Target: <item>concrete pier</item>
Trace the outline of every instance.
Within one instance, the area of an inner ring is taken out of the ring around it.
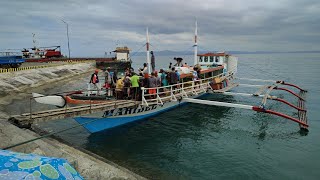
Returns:
[[[50,138],[38,140],[24,145],[22,145],[9,150],[17,152],[26,153],[32,153],[45,156],[49,156],[53,157],[64,158],[68,160],[85,179],[139,179],[145,179],[140,176],[133,173],[126,169],[109,162],[101,157],[97,158],[96,159],[97,155],[93,156],[78,150],[65,144],[61,143],[54,139]],[[26,129],[21,129],[9,123],[4,120],[0,120],[0,148],[2,148],[21,142],[39,137],[36,133]]]
[[[26,72],[14,72],[1,75],[0,80],[0,129],[0,148],[3,148],[22,142],[39,137],[39,135],[27,129],[22,129],[13,125],[8,122],[9,115],[1,111],[3,107],[10,103],[13,99],[18,98],[27,91],[35,87],[46,86],[51,83],[63,81],[91,72],[95,67],[83,64],[81,65],[70,65],[60,66],[53,68],[35,70],[35,69]],[[37,140],[8,150],[24,153],[32,153],[40,155],[62,158],[66,158],[85,179],[100,179],[146,179],[99,156],[89,152],[72,147],[57,140],[52,138],[51,138]]]

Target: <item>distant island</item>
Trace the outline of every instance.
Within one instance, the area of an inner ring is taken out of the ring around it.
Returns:
[[[271,54],[288,53],[320,53],[320,51],[225,51],[231,54]],[[165,56],[176,55],[174,56],[181,55],[193,55],[193,51],[175,51],[165,50],[163,51],[154,51],[154,53],[158,56]],[[145,52],[134,52],[134,51],[130,54],[134,54],[136,56],[143,56],[147,53]],[[209,51],[199,51],[198,54],[206,53]],[[218,52],[216,51],[211,51],[214,52]]]

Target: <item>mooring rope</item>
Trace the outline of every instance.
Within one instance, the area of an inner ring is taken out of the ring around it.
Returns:
[[[142,48],[146,46],[146,44],[143,44],[135,53],[131,53],[133,54],[129,57],[133,57],[138,53],[139,53]]]
[[[82,126],[96,121],[101,119],[99,118],[96,119],[92,120],[85,123],[79,124],[75,126],[73,126],[69,128],[64,129],[59,131],[47,134],[36,138],[32,139],[22,142],[9,146],[8,146],[4,148],[1,149],[5,150],[9,149],[25,144],[41,139],[49,137],[55,134],[56,134],[66,131]]]
[[[185,60],[187,56],[190,56],[190,54],[185,54],[181,56],[184,60]],[[185,52],[189,52],[190,49],[191,51],[192,46],[191,46],[184,50]],[[156,50],[156,46],[154,46],[154,45],[150,43],[150,46],[154,47]],[[171,61],[171,60],[170,59],[170,61]]]

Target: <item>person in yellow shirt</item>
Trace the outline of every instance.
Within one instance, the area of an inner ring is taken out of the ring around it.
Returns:
[[[116,93],[116,97],[117,99],[121,99],[123,98],[123,94],[124,82],[123,83],[124,78],[119,78],[116,83],[116,91],[115,89]]]

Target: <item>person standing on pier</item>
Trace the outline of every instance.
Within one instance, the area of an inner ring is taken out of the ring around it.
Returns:
[[[157,89],[156,91],[157,85],[157,80],[155,76],[155,73],[153,72],[152,71],[151,76],[152,77],[148,78],[148,87],[150,88],[148,93],[152,96],[149,97],[153,99],[154,97],[155,99],[155,95],[157,92],[156,93]]]
[[[115,92],[116,94],[116,99],[123,99],[124,82],[123,81],[125,77],[121,78],[120,78],[117,80]]]
[[[156,71],[155,70],[155,57],[153,51],[150,52],[151,56],[151,64],[152,72]]]
[[[140,68],[140,74],[141,76],[145,76],[145,74],[148,74],[148,70],[147,63],[144,63],[143,66],[143,68]]]
[[[131,83],[130,74],[127,74],[124,79],[123,81],[124,87],[124,93],[126,98],[129,99],[131,98],[131,92],[130,94],[131,90],[130,91],[131,87]]]
[[[167,77],[167,73],[162,69],[160,69],[160,74],[161,72],[160,78],[161,76],[161,82],[162,84],[160,85],[164,86],[168,86],[169,85],[168,82]]]
[[[155,76],[157,84],[156,82],[156,86],[158,87],[161,87],[162,85],[161,81],[161,77],[159,75],[157,71],[154,71]]]
[[[178,77],[176,72],[175,71],[175,67],[172,67],[171,72],[169,72],[170,85],[175,85],[171,87],[175,90],[177,86],[176,85],[178,82]]]
[[[97,95],[100,95],[100,90],[99,79],[98,74],[99,70],[97,68],[95,71],[91,76],[90,83],[92,83],[97,91]]]
[[[139,79],[140,77],[136,74],[133,72],[133,76],[131,78],[131,85],[133,89],[133,99],[136,100],[138,99],[139,91]]]
[[[105,87],[107,91],[107,96],[110,96],[108,97],[112,96],[112,91],[111,89],[113,80],[111,75],[110,70],[111,69],[109,66],[105,72]]]

